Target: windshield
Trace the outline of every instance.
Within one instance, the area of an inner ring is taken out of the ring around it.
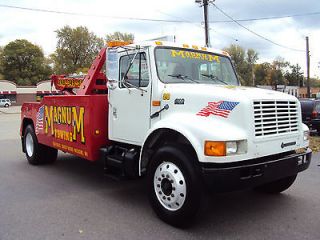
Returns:
[[[155,51],[155,57],[158,76],[161,81],[165,83],[194,83],[192,84],[201,83],[211,84],[234,85],[239,85],[238,81],[229,58],[228,57],[202,51],[178,48],[162,48],[158,47]]]

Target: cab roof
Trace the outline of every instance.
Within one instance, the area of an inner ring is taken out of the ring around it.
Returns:
[[[126,44],[123,46],[126,46],[134,48],[137,46],[146,47],[167,47],[184,48],[188,50],[197,50],[209,52],[230,57],[230,55],[225,51],[212,48],[205,47],[193,44],[181,43],[177,43],[165,41],[144,41],[142,42],[138,42],[130,44]]]

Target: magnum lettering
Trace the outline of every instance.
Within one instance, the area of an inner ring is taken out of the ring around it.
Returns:
[[[188,51],[178,50],[171,50],[171,57],[178,57],[190,59],[194,59],[205,60],[210,62],[214,61],[218,63],[220,62],[220,60],[219,56],[215,55],[208,54],[204,53]]]
[[[50,133],[56,138],[68,141],[77,141],[77,135],[81,135],[80,136],[81,143],[85,143],[84,128],[84,115],[85,111],[84,107],[80,107],[58,106],[45,106],[44,113],[45,121],[45,125],[44,129],[46,134]],[[58,128],[59,125],[65,125],[72,126],[72,130],[68,132]]]

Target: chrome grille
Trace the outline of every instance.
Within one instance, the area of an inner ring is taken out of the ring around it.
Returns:
[[[284,134],[298,131],[298,106],[296,101],[285,101],[277,100],[273,101],[269,100],[256,100],[253,102],[254,108],[254,116],[255,132],[255,136],[259,137],[262,136],[267,136],[280,134]]]

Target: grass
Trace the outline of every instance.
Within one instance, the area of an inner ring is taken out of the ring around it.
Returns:
[[[320,136],[310,136],[310,148],[315,152],[319,152],[320,150]]]

